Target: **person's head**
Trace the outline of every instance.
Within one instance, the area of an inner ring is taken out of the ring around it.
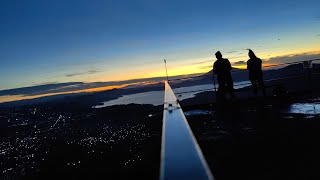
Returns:
[[[222,55],[220,51],[217,51],[215,54],[215,55],[217,59],[221,59],[222,57]]]
[[[251,59],[257,58],[256,57],[256,56],[254,52],[250,49],[249,50],[248,54],[250,58]]]

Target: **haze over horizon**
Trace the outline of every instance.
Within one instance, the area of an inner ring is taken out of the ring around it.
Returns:
[[[315,0],[290,0],[259,2],[253,0],[231,1],[193,1],[189,0],[183,1],[137,0],[129,1],[80,1],[62,0],[47,2],[38,0],[28,1],[5,0],[0,2],[0,62],[0,90],[20,88],[42,84],[76,82],[102,82],[117,81],[165,76],[163,59],[167,59],[169,76],[208,72],[212,67],[215,52],[219,50],[230,60],[235,67],[241,67],[247,59],[247,48],[253,49],[259,57],[263,59],[265,64],[273,64],[316,57],[320,57],[319,39],[320,41],[320,2]]]

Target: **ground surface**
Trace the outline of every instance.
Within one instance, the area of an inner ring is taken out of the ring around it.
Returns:
[[[185,106],[184,111],[197,109],[201,109],[209,112],[209,114],[190,116],[186,116],[214,175],[218,180],[229,179],[319,179],[320,175],[318,170],[320,159],[320,115],[311,115],[286,113],[286,108],[291,102],[285,101],[281,101],[271,98],[259,98],[247,100],[237,101],[214,105]]]

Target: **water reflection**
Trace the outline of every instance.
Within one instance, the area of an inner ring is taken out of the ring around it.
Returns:
[[[163,102],[164,96],[163,91],[150,91],[152,92],[136,93],[138,94],[125,95],[117,99],[104,102],[100,105],[95,106],[92,108],[99,108],[116,105],[125,105],[133,103],[136,104],[148,104],[159,105],[163,104]]]
[[[305,114],[312,115],[316,114],[320,114],[320,103],[294,103],[296,104],[292,104],[289,108],[289,113]]]
[[[190,116],[205,115],[210,114],[210,111],[204,110],[190,110],[192,111],[188,111],[184,112],[185,116]]]

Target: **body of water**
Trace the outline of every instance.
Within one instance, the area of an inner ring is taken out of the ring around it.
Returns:
[[[190,110],[192,111],[188,111],[184,112],[185,116],[192,116],[203,115],[207,115],[211,113],[210,111],[206,110]]]
[[[125,105],[133,103],[136,104],[148,104],[159,105],[163,104],[164,96],[163,91],[152,91],[148,92],[140,93],[135,94],[127,95],[122,96],[116,99],[104,102],[101,102],[104,104],[95,106],[92,108],[100,108],[108,106],[119,105]]]
[[[296,103],[292,104],[289,108],[289,113],[301,114],[312,115],[320,114],[320,103],[316,103],[317,102],[313,103]]]
[[[93,108],[100,108],[108,106],[119,105],[125,105],[133,103],[136,104],[148,104],[159,105],[163,104],[164,96],[164,91],[151,91],[149,92],[139,93],[135,94],[125,95],[118,98],[117,99],[104,102],[103,101],[101,105],[94,106]],[[176,88],[172,90],[176,93],[180,93],[190,91],[198,91],[196,92],[191,92],[180,94],[177,95],[177,97],[180,101],[183,100],[195,97],[196,95],[197,94],[205,91],[209,91],[214,89],[214,85],[212,84],[206,84],[202,85],[199,85],[186,87]],[[235,89],[242,88],[248,86],[248,81],[240,81],[242,82],[238,82],[234,83],[235,87]],[[242,84],[246,84],[247,85],[242,85]],[[202,90],[204,91],[199,91]]]

